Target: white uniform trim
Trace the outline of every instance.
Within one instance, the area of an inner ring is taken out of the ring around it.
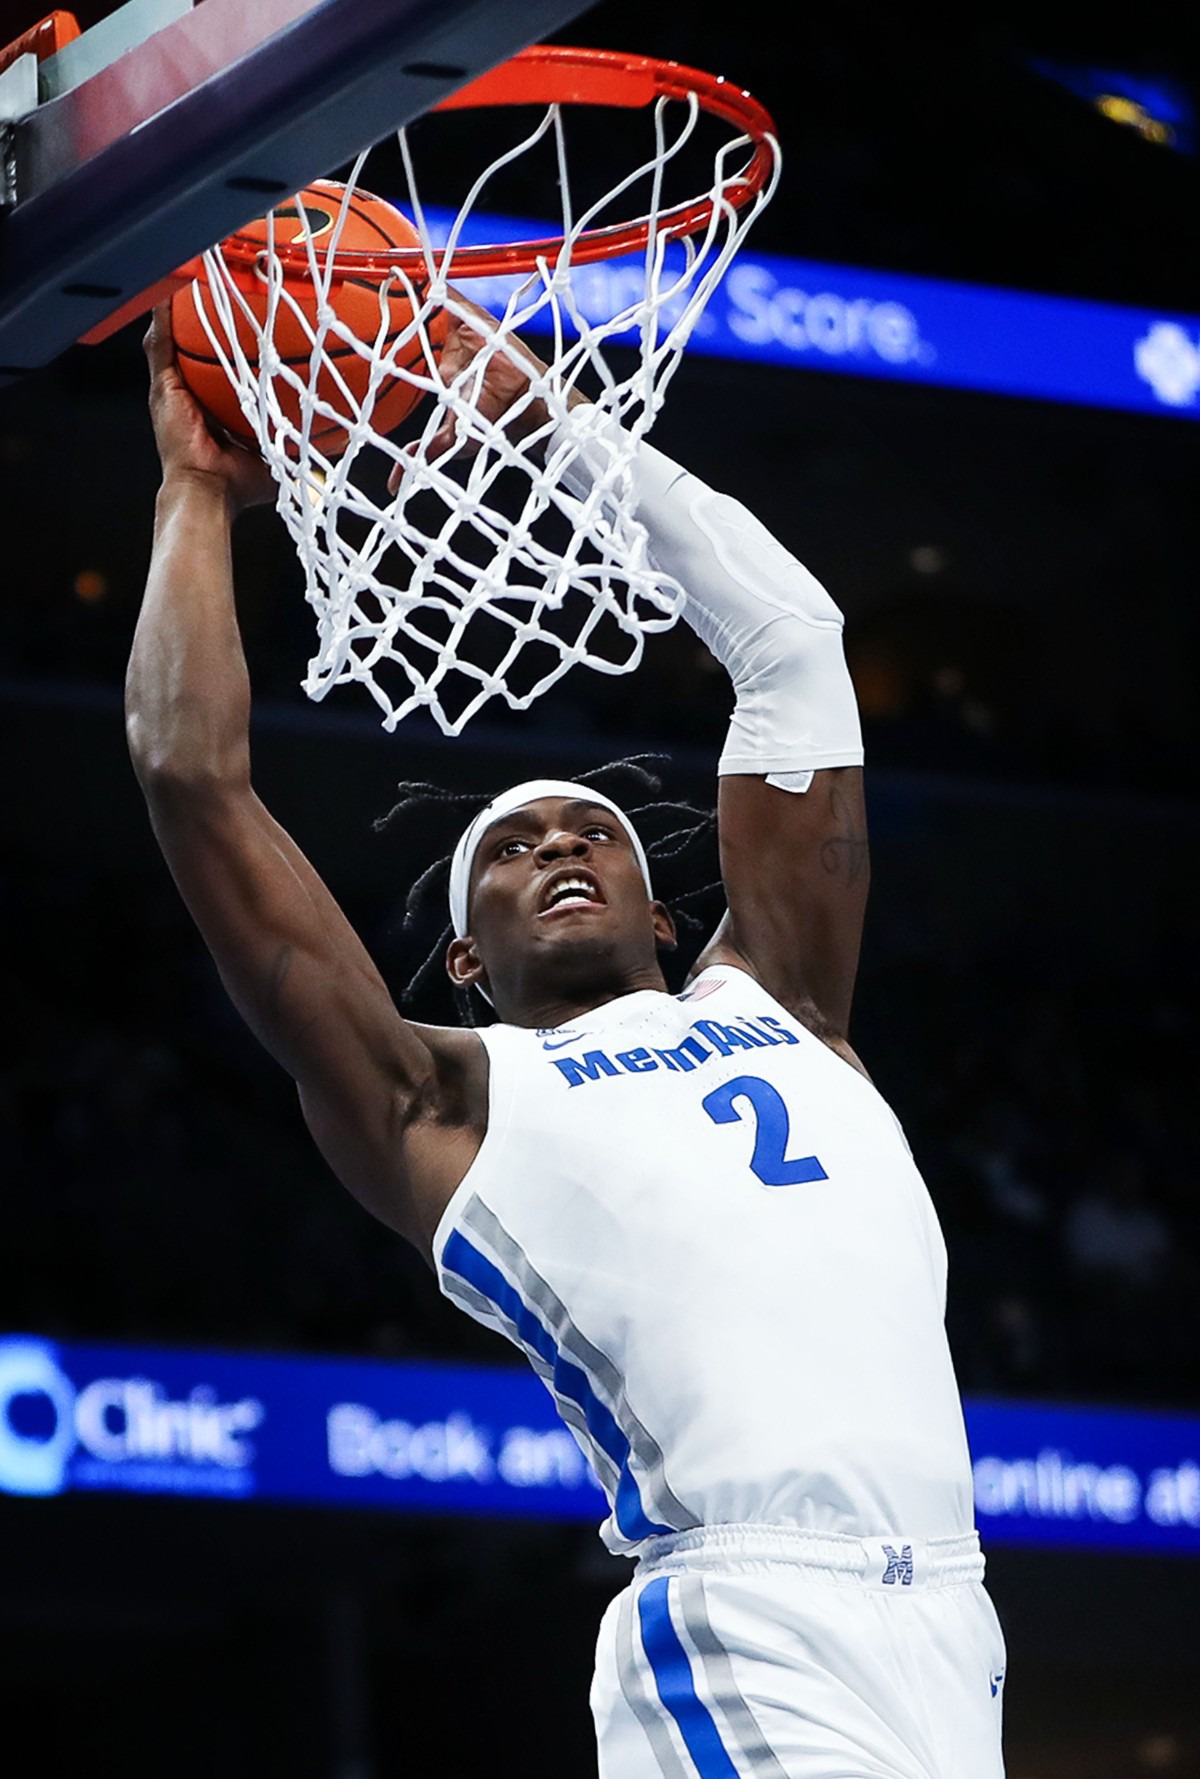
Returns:
[[[795,1566],[826,1582],[837,1576],[854,1586],[879,1587],[896,1598],[903,1598],[914,1588],[952,1587],[983,1580],[984,1562],[977,1532],[939,1538],[920,1538],[900,1532],[881,1537],[859,1538],[843,1534],[817,1533],[785,1526],[723,1524],[706,1526],[648,1540],[639,1551],[639,1574],[695,1572],[709,1567],[727,1573],[743,1567],[755,1569],[765,1564]]]

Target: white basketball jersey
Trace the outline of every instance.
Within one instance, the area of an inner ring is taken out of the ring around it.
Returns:
[[[639,990],[552,1031],[495,1026],[480,1032],[490,1057],[489,1126],[478,1156],[446,1208],[434,1244],[445,1295],[525,1350],[604,1485],[613,1510],[601,1533],[611,1550],[632,1551],[647,1538],[702,1525],[757,1522],[860,1536],[961,1534],[973,1526],[971,1476],[962,1415],[944,1328],[946,1254],[934,1210],[896,1119],[875,1089],[741,970],[717,965],[698,976],[683,996]]]

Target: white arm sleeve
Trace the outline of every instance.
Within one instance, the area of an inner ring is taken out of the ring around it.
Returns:
[[[816,768],[862,764],[863,750],[857,705],[842,646],[842,614],[816,578],[739,502],[718,493],[644,441],[639,445],[634,473],[638,520],[645,526],[653,565],[685,587],[685,619],[730,675],[737,699],[719,773],[763,775],[786,790],[806,791]],[[581,498],[591,484],[586,459],[580,452],[562,478]]]

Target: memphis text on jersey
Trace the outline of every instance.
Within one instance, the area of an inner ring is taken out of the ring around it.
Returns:
[[[685,1040],[672,1049],[640,1047],[610,1055],[600,1048],[587,1050],[579,1057],[556,1057],[549,1059],[571,1087],[624,1074],[647,1074],[661,1069],[688,1072],[717,1056],[728,1057],[736,1051],[797,1044],[800,1040],[775,1017],[765,1013],[752,1020],[741,1015],[731,1024],[703,1018],[694,1022]],[[543,1049],[562,1048],[585,1041],[586,1033],[564,1037],[564,1027],[557,1032],[547,1031],[543,1038]],[[557,1036],[557,1044],[546,1041]]]

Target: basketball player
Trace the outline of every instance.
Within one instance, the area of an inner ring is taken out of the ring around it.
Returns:
[[[235,614],[228,539],[235,511],[270,492],[258,459],[214,441],[176,372],[165,310],[148,334],[152,411],[163,468],[153,558],[128,674],[128,737],[157,838],[239,1011],[294,1079],[312,1136],[348,1190],[430,1259],[449,1298],[524,1348],[604,1484],[612,1507],[602,1537],[637,1566],[602,1622],[592,1698],[604,1779],[999,1779],[1003,1642],[982,1582],[964,1427],[944,1331],[945,1252],[935,1214],[900,1129],[848,1044],[847,1029],[867,884],[860,732],[836,607],[815,580],[745,510],[643,445],[638,502],[658,566],[687,588],[686,618],[730,673],[737,702],[720,768],[718,817],[727,912],[681,995],[668,994],[657,958],[675,937],[632,823],[589,786],[534,780],[497,797],[462,833],[451,864],[449,976],[490,999],[498,1022],[478,1031],[427,1027],[401,1019],[375,967],[319,877],[253,792],[248,747],[249,689]],[[518,360],[498,360],[481,399],[500,411],[527,385]],[[446,350],[470,355],[465,328]]]

